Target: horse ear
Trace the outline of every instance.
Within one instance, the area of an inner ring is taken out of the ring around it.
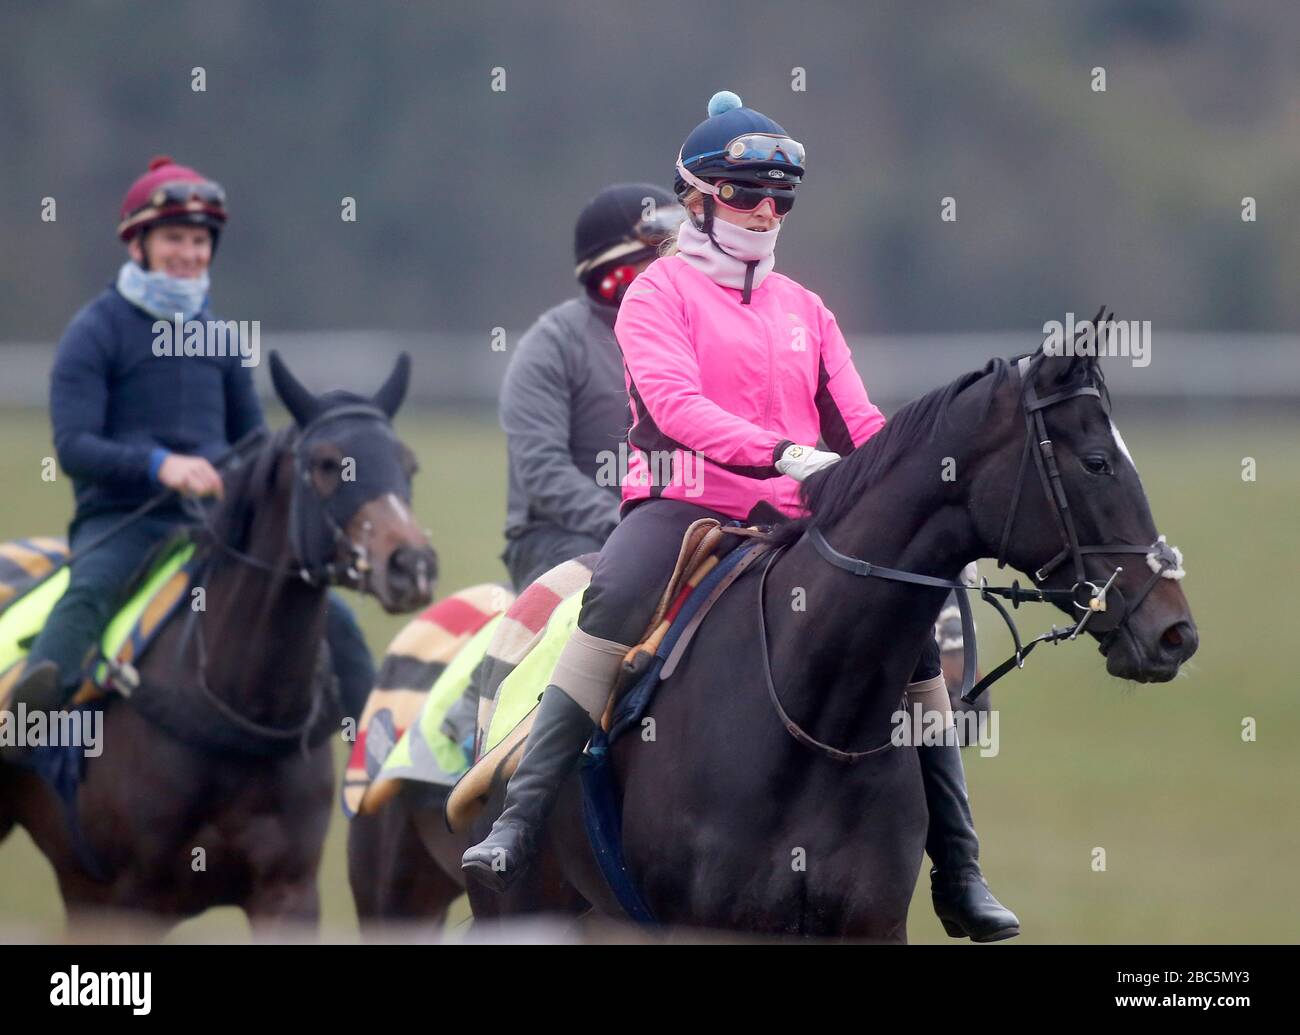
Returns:
[[[316,397],[295,378],[276,350],[270,352],[270,369],[272,382],[278,397],[300,427],[307,425],[321,410],[321,405]]]
[[[1088,360],[1089,367],[1094,369],[1099,368],[1101,359],[1105,354],[1104,336],[1113,331],[1114,311],[1108,311],[1106,306],[1102,305],[1092,321],[1094,331],[1095,349],[1093,354]]]
[[[1080,364],[1090,367],[1097,367],[1102,351],[1102,336],[1108,321],[1114,320],[1114,315],[1103,305],[1092,318],[1074,323],[1074,338],[1071,343],[1063,340],[1061,323],[1057,323],[1042,347],[1043,357],[1038,366],[1039,376],[1047,383],[1059,383],[1070,377]]]
[[[411,358],[409,353],[403,352],[399,357],[392,372],[384,383],[374,395],[372,400],[376,406],[392,418],[400,407],[408,391],[411,366]]]
[[[1077,332],[1073,343],[1065,343],[1059,335],[1044,343],[1040,350],[1041,356],[1036,367],[1036,379],[1040,385],[1052,384],[1063,380],[1074,361],[1073,348],[1080,338]]]

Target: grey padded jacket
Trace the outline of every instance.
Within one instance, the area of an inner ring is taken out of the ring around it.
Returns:
[[[617,309],[584,296],[568,300],[542,314],[521,338],[508,366],[499,399],[499,420],[507,438],[509,474],[505,536],[512,539],[542,524],[595,536],[603,541],[617,524],[620,499],[620,443],[625,441],[630,420],[622,358],[613,330]]]

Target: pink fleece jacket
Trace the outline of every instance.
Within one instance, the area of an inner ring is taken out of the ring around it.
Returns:
[[[842,455],[861,445],[884,425],[885,418],[869,399],[837,322],[818,296],[787,277],[772,271],[751,294],[751,305],[741,305],[742,291],[721,286],[677,255],[656,259],[632,284],[621,303],[614,331],[623,356],[632,417],[628,466],[622,481],[623,513],[633,501],[653,496],[684,500],[743,519],[759,501],[766,501],[790,516],[800,514],[797,481],[779,474],[773,465],[785,444],[815,445],[819,438]]]

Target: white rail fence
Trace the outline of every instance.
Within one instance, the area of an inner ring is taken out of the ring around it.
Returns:
[[[383,331],[265,333],[259,337],[260,361],[254,373],[260,390],[270,394],[266,356],[277,348],[308,385],[319,390],[347,386],[365,392],[377,386],[398,353],[409,350],[415,359],[410,399],[421,405],[488,406],[495,400],[501,379],[519,333],[508,334],[496,349],[491,333],[424,335]],[[1138,366],[1129,358],[1114,355],[1103,361],[1111,387],[1125,398],[1169,402],[1207,400],[1284,404],[1300,400],[1300,335],[1157,332],[1152,333],[1148,365]],[[1030,330],[999,333],[933,335],[857,336],[850,338],[855,360],[874,399],[891,408],[970,369],[982,367],[989,357],[1028,351],[1041,339]],[[45,406],[54,344],[13,343],[0,346],[0,406]]]

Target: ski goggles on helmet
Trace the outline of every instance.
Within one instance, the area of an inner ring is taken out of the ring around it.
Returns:
[[[164,219],[200,213],[213,225],[224,222],[226,218],[225,193],[220,185],[211,181],[172,181],[155,187],[144,204],[131,213],[119,224],[118,233],[123,240],[128,240],[135,235],[140,227]]]
[[[223,188],[215,182],[174,181],[160,185],[152,191],[149,198],[148,207],[160,208],[193,204],[224,207],[226,198]]]
[[[724,181],[717,186],[715,197],[719,203],[733,209],[744,211],[752,211],[766,199],[771,197],[776,214],[785,215],[792,209],[795,199],[795,190],[793,186],[781,187],[750,186],[730,181]]]
[[[675,203],[660,203],[655,205],[650,215],[642,218],[629,230],[626,238],[612,244],[577,264],[575,268],[575,275],[580,282],[595,269],[617,260],[631,261],[633,257],[643,253],[648,249],[657,250],[686,217],[685,208]]]
[[[680,205],[662,203],[656,206],[651,215],[642,219],[635,224],[632,233],[638,241],[649,247],[658,247],[667,237],[673,233],[685,217],[685,211]]]
[[[723,153],[726,161],[734,163],[769,162],[779,161],[802,167],[805,163],[806,153],[803,145],[787,136],[762,133],[740,135],[729,142]]]

